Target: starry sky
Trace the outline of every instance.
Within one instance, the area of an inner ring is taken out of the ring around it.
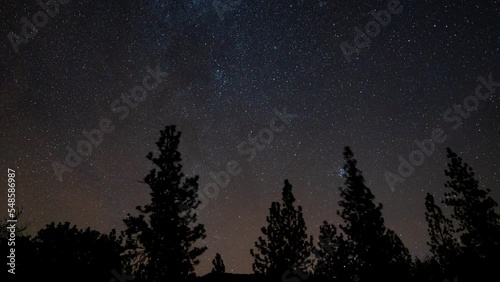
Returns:
[[[250,274],[252,259],[249,252],[260,233],[271,202],[280,199],[284,179],[289,179],[298,202],[302,206],[309,233],[317,237],[322,220],[340,223],[337,215],[343,148],[349,144],[357,157],[368,186],[382,204],[386,225],[396,231],[413,255],[421,257],[428,254],[424,204],[425,193],[430,192],[441,200],[444,192],[445,147],[450,147],[474,168],[481,186],[490,188],[494,199],[499,202],[500,130],[498,90],[462,116],[455,113],[454,104],[462,109],[480,83],[478,76],[500,82],[498,58],[500,33],[499,19],[500,1],[401,1],[399,14],[391,14],[391,20],[372,37],[347,59],[341,47],[342,43],[355,47],[356,27],[362,32],[373,19],[372,11],[387,10],[389,1],[263,0],[221,0],[61,1],[58,13],[37,20],[40,26],[31,38],[17,37],[16,52],[9,35],[23,36],[23,17],[33,23],[33,15],[44,9],[34,1],[5,0],[0,5],[0,28],[3,38],[0,45],[0,166],[2,171],[12,168],[17,171],[17,204],[24,207],[23,219],[30,224],[28,231],[32,234],[52,221],[68,221],[82,228],[89,226],[103,232],[124,228],[123,218],[137,206],[149,203],[148,187],[139,183],[152,167],[145,155],[154,150],[160,132],[166,125],[175,124],[182,133],[181,150],[185,175],[200,175],[200,188],[211,182],[210,173],[225,171],[227,162],[238,161],[242,170],[199,211],[199,221],[206,225],[207,237],[203,242],[208,248],[196,270],[200,275],[209,272],[215,252],[221,253],[229,272]],[[61,182],[52,167],[55,162],[64,164],[68,146],[76,150],[78,142],[85,139],[83,132],[98,128],[102,119],[110,120],[114,128],[72,172],[63,172]],[[390,189],[385,177],[386,172],[398,174],[399,156],[408,160],[410,153],[418,148],[415,142],[430,138],[437,127],[446,137],[412,174]],[[135,87],[143,85],[143,80],[151,72],[161,73],[161,82],[140,101],[126,104],[121,97]],[[291,117],[288,125],[268,139],[270,124],[284,109]],[[260,134],[267,143],[256,143],[261,147],[249,162],[251,139]],[[5,205],[0,214],[6,217],[6,191],[0,197]]]

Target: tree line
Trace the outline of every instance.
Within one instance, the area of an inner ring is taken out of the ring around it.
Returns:
[[[367,281],[484,281],[498,276],[500,263],[500,216],[497,210],[498,205],[489,195],[491,191],[480,186],[471,167],[447,147],[448,164],[444,171],[448,179],[445,184],[446,192],[442,201],[437,201],[435,195],[427,194],[425,198],[425,217],[428,227],[430,255],[422,259],[412,256],[397,234],[385,225],[382,204],[376,202],[375,197],[366,183],[351,148],[344,147],[344,183],[340,188],[340,197],[338,215],[343,223],[336,225],[327,221],[323,222],[317,242],[308,234],[301,206],[296,205],[291,183],[285,179],[281,199],[271,203],[265,225],[250,252],[254,260],[252,267],[254,272],[247,281],[281,281],[285,282],[316,281],[362,282]],[[16,275],[1,273],[12,281],[25,281],[29,279],[61,281],[127,281],[150,282],[177,281],[226,281],[224,260],[218,252],[214,259],[212,272],[203,278],[197,278],[194,269],[207,247],[199,244],[206,236],[204,225],[198,222],[196,210],[201,203],[197,195],[199,187],[198,176],[189,177],[183,174],[179,146],[181,134],[173,124],[161,131],[157,142],[158,154],[148,153],[147,158],[155,165],[142,181],[149,189],[151,200],[149,204],[137,207],[134,215],[128,214],[124,220],[125,230],[119,233],[113,230],[107,235],[91,229],[80,229],[67,223],[50,223],[34,236],[25,235],[20,229],[16,241]],[[0,225],[0,248],[4,255],[8,252],[6,223]]]

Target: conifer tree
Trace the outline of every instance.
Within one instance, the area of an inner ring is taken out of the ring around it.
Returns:
[[[491,189],[483,189],[479,188],[479,182],[475,179],[473,169],[466,163],[462,163],[462,158],[448,148],[447,149],[447,156],[450,161],[447,165],[448,167],[444,174],[450,178],[444,185],[452,191],[445,193],[445,204],[453,207],[453,218],[459,221],[459,226],[458,231],[463,232],[461,237],[462,241],[466,248],[476,251],[481,258],[486,255],[492,247],[498,247],[500,236],[499,237],[500,215],[494,210],[498,205],[489,195]]]
[[[280,279],[285,272],[290,271],[299,271],[305,274],[310,263],[309,257],[313,249],[312,236],[308,238],[306,225],[302,215],[302,206],[294,207],[295,198],[292,193],[292,187],[286,179],[282,194],[282,202],[274,202],[271,204],[269,216],[266,217],[267,222],[267,226],[261,229],[264,236],[259,236],[258,240],[255,244],[256,250],[250,249],[251,254],[254,258],[253,269],[255,273],[260,274],[271,279]]]
[[[445,196],[444,203],[453,208],[452,218],[458,222],[458,226],[457,230],[460,235],[464,256],[468,258],[468,264],[475,264],[489,270],[493,270],[500,265],[500,216],[495,209],[499,206],[489,195],[491,189],[484,189],[480,188],[479,183],[475,178],[474,170],[467,163],[463,163],[461,158],[449,148],[447,148],[447,156],[449,160],[445,174],[449,179],[444,186],[449,189]]]
[[[444,215],[440,207],[436,204],[432,195],[428,193],[426,196],[425,203],[426,211],[425,215],[428,226],[428,231],[430,239],[429,245],[433,260],[437,262],[441,271],[442,278],[447,278],[452,279],[456,274],[456,264],[459,257],[460,247],[458,240],[454,236],[453,222]]]
[[[181,134],[173,124],[162,130],[159,140],[156,144],[160,154],[155,157],[152,152],[146,156],[155,166],[143,180],[149,187],[152,202],[142,207],[138,205],[139,216],[128,215],[124,221],[127,227],[125,234],[127,251],[124,256],[129,261],[130,270],[139,280],[152,282],[175,281],[183,281],[194,275],[194,266],[199,263],[198,257],[205,251],[206,247],[194,246],[197,241],[206,237],[204,226],[198,223],[195,210],[200,204],[197,194],[198,188],[198,176],[186,177],[182,172],[181,155],[178,149]]]
[[[345,180],[344,186],[339,188],[342,200],[338,202],[342,210],[337,212],[345,222],[340,228],[346,236],[351,254],[348,264],[351,275],[351,281],[369,281],[378,280],[391,281],[406,280],[410,274],[412,265],[409,253],[398,236],[391,230],[385,227],[382,215],[382,204],[374,204],[374,196],[369,188],[365,185],[362,173],[357,167],[357,162],[350,148],[346,147],[344,152],[345,166],[344,164]]]
[[[323,281],[332,281],[330,280],[346,281],[349,277],[349,273],[347,273],[349,260],[349,253],[347,241],[344,239],[343,234],[338,233],[336,226],[325,221],[320,227],[319,243],[315,251],[316,262],[314,274]]]
[[[219,253],[216,253],[216,255],[212,262],[213,266],[211,273],[224,274],[225,272],[225,266],[221,256]]]

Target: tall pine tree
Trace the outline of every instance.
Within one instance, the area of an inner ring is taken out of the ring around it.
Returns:
[[[473,263],[485,271],[495,270],[500,264],[500,216],[495,209],[499,206],[489,195],[491,189],[483,189],[479,187],[479,183],[475,178],[474,170],[467,163],[463,163],[461,158],[449,148],[447,148],[447,156],[449,160],[444,174],[450,178],[445,185],[449,192],[445,193],[445,198],[444,203],[453,208],[452,218],[459,222],[457,230],[459,232],[464,254],[469,259],[468,264]]]
[[[297,271],[306,272],[310,262],[309,257],[313,249],[312,236],[308,238],[306,231],[306,227],[301,206],[295,207],[294,205],[295,199],[292,193],[292,187],[286,179],[282,194],[282,203],[274,202],[271,204],[269,216],[266,217],[267,222],[267,226],[261,229],[264,237],[260,236],[255,244],[256,250],[250,249],[251,254],[254,258],[253,269],[255,273],[260,274],[271,279],[281,279],[284,273],[291,271]]]
[[[425,200],[426,211],[425,216],[428,226],[428,232],[430,240],[428,243],[432,255],[432,259],[439,265],[440,273],[440,281],[446,278],[453,279],[457,273],[456,265],[460,254],[460,248],[459,241],[454,236],[454,229],[452,221],[445,216],[439,206],[435,203],[434,198],[431,194],[427,194]]]
[[[347,264],[352,275],[350,281],[371,281],[375,280],[398,281],[408,279],[411,271],[411,257],[399,237],[391,230],[385,227],[382,215],[382,204],[374,204],[374,196],[369,188],[365,185],[362,173],[357,167],[357,162],[350,148],[346,147],[344,153],[345,162],[344,169],[345,185],[339,188],[342,200],[338,202],[341,208],[338,212],[346,224],[339,226],[347,238],[351,254]]]
[[[131,272],[141,281],[161,282],[166,281],[183,281],[194,275],[194,266],[199,263],[197,258],[205,251],[207,247],[196,247],[195,242],[206,237],[204,226],[198,223],[195,209],[201,204],[197,197],[198,185],[198,176],[192,177],[186,177],[182,172],[181,155],[178,149],[181,134],[174,125],[165,128],[161,133],[159,140],[156,144],[160,154],[155,157],[152,152],[146,156],[155,166],[144,179],[144,183],[150,187],[151,203],[142,207],[138,205],[139,216],[128,215],[124,221],[127,227],[125,234],[127,251],[125,255],[129,263]]]

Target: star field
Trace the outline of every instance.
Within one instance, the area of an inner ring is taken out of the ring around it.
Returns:
[[[316,240],[322,220],[337,222],[338,186],[342,185],[342,150],[347,144],[353,149],[369,188],[384,206],[383,213],[387,226],[396,231],[414,256],[428,255],[424,200],[426,192],[443,196],[446,147],[450,147],[474,168],[481,185],[490,188],[494,199],[500,201],[499,90],[478,105],[456,130],[442,117],[445,112],[474,93],[480,76],[500,81],[498,62],[500,1],[401,1],[402,8],[369,44],[352,55],[349,63],[339,45],[345,41],[353,45],[355,27],[362,29],[374,18],[369,12],[387,9],[388,1],[330,1],[308,0],[276,1],[234,1],[221,17],[211,1],[116,1],[74,1],[59,5],[59,12],[27,42],[19,45],[17,54],[7,36],[11,32],[21,35],[22,17],[30,18],[42,8],[33,1],[4,1],[0,8],[2,42],[0,46],[0,162],[3,171],[13,167],[18,171],[17,202],[24,207],[24,220],[30,222],[29,232],[33,233],[53,221],[68,221],[82,228],[89,226],[103,232],[124,228],[123,218],[137,206],[149,202],[148,187],[139,183],[152,166],[144,156],[154,149],[161,128],[174,123],[182,133],[181,150],[185,175],[200,175],[200,188],[212,181],[209,174],[224,170],[229,161],[238,161],[242,169],[199,213],[199,220],[207,228],[207,238],[203,242],[208,248],[196,270],[200,274],[208,272],[216,251],[223,256],[228,272],[250,273],[252,260],[249,252],[259,235],[272,201],[279,200],[284,178],[289,179],[296,199],[303,208],[308,231]],[[418,148],[413,141],[430,138],[434,128],[441,128],[448,137],[413,173],[391,191],[384,176],[385,171],[397,173],[400,155],[406,158]],[[51,165],[55,162],[65,163],[66,145],[75,148],[85,137],[82,132],[97,128],[102,118],[110,119],[115,129],[103,136],[102,143],[71,172],[65,172],[60,182]],[[122,121],[112,107],[113,102],[142,82],[149,68],[167,73],[163,81],[134,107],[128,106],[129,114]],[[283,108],[296,117],[250,160],[237,147],[260,133]]]

